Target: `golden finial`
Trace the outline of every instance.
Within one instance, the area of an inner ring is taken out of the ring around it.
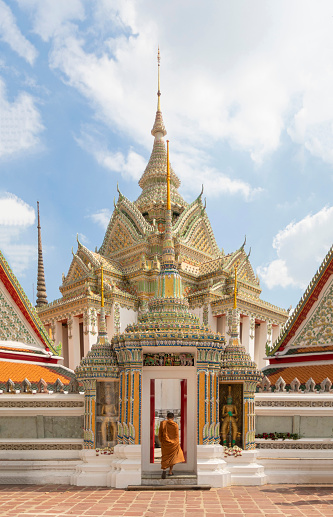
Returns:
[[[234,309],[237,309],[237,266],[236,264],[234,268],[235,270],[235,276],[234,293]]]
[[[101,264],[101,307],[104,307],[104,290],[103,273],[103,267]]]
[[[171,210],[171,206],[170,189],[170,172],[169,153],[169,140],[167,140],[167,210]]]
[[[158,54],[157,58],[158,66],[158,91],[157,93],[158,97],[158,101],[157,110],[159,111],[161,110],[160,103],[160,98],[161,94],[160,87],[160,51],[158,46]]]

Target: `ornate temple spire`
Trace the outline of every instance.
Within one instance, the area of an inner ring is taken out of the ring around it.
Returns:
[[[165,181],[166,173],[166,149],[164,137],[167,133],[163,120],[161,108],[160,65],[160,52],[158,48],[158,74],[157,109],[154,124],[151,133],[154,137],[154,143],[152,152],[149,161],[145,170],[139,181],[139,185],[142,189],[142,193],[135,203],[141,213],[149,212],[158,206],[161,207],[165,204],[165,193],[166,185]],[[179,214],[187,204],[177,190],[180,185],[180,180],[170,166],[170,190],[172,209]],[[158,216],[155,212],[149,219],[158,218]]]
[[[160,51],[158,47],[158,55],[157,59],[158,63],[158,88],[157,97],[158,95],[157,110],[154,125],[152,130],[151,133],[155,138],[160,139],[167,134],[164,124],[161,109],[160,96],[161,98],[160,81]]]
[[[37,200],[37,205],[38,223],[37,227],[38,231],[38,263],[37,286],[37,290],[36,307],[42,307],[48,303],[47,299],[45,279],[43,260],[42,246],[41,233],[40,218],[39,207],[39,203]]]

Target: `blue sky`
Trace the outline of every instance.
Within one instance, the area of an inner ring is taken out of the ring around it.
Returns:
[[[247,251],[251,246],[251,262],[261,281],[263,299],[283,307],[295,306],[333,241],[333,10],[331,1],[211,0],[205,3],[200,0],[159,2],[155,0],[0,0],[0,247],[31,300],[36,282],[37,258],[36,200],[40,203],[45,272],[49,301],[58,298],[62,272],[67,273],[71,260],[71,248],[76,249],[76,233],[84,244],[93,250],[101,245],[107,221],[112,212],[117,181],[122,192],[132,201],[139,196],[140,189],[137,183],[149,158],[153,142],[151,131],[156,111],[157,69],[156,63],[157,45],[161,50],[161,105],[170,143],[171,163],[182,182],[181,193],[188,202],[198,195],[204,183],[207,209],[218,244],[227,253],[239,247],[247,234]]]

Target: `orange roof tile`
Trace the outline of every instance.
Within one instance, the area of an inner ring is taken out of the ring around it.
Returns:
[[[38,383],[41,378],[45,380],[46,383],[53,384],[57,381],[58,377],[63,384],[68,384],[71,379],[70,373],[68,376],[60,374],[61,369],[58,367],[54,369],[48,366],[37,365],[33,363],[24,363],[4,361],[0,361],[0,383],[5,383],[10,379],[15,383],[21,384],[26,377],[30,383]]]
[[[0,351],[3,350],[13,352],[20,352],[34,354],[41,354],[44,352],[41,350],[39,351],[35,349],[36,350],[34,350],[27,348],[17,348],[13,347],[5,346],[0,345]]]
[[[330,345],[326,346],[308,346],[296,349],[294,352],[295,354],[306,353],[326,352],[328,352],[333,351],[333,345]]]
[[[324,379],[328,377],[333,382],[333,363],[331,364],[298,366],[292,367],[278,368],[270,374],[266,374],[270,381],[273,386],[281,376],[287,384],[290,384],[296,376],[301,384],[305,384],[309,379],[310,377],[314,380],[316,384],[320,384]]]

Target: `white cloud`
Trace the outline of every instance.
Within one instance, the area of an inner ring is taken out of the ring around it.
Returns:
[[[333,137],[333,35],[331,19],[331,1],[323,0],[315,10],[312,2],[302,0],[255,3],[251,6],[243,1],[215,3],[210,10],[199,0],[192,0],[190,12],[180,1],[171,7],[152,0],[137,3],[133,0],[97,0],[90,2],[83,0],[17,0],[20,6],[26,9],[33,18],[34,31],[46,41],[51,40],[50,65],[70,85],[87,98],[99,119],[149,149],[152,143],[148,128],[152,125],[156,99],[156,70],[153,65],[158,41],[162,52],[162,107],[171,139],[190,150],[199,148],[209,156],[213,146],[226,141],[235,149],[247,151],[255,163],[260,164],[279,147],[282,133],[286,130],[293,141],[328,163],[333,163],[332,141]],[[206,176],[218,178],[220,192],[241,192],[250,200],[253,188],[248,184],[214,172],[208,166]],[[111,168],[121,169],[125,158],[112,151],[109,157],[99,159]],[[182,171],[178,170],[179,177],[183,176],[185,189],[190,185]]]
[[[16,52],[27,61],[31,65],[33,65],[37,56],[37,51],[33,45],[23,36],[17,25],[12,12],[8,6],[1,0],[0,1],[0,38],[4,41]]]
[[[88,245],[90,241],[89,242],[89,238],[86,235],[82,233],[78,233],[78,237],[80,242],[85,245]]]
[[[333,242],[333,207],[325,207],[314,215],[308,215],[300,221],[291,223],[277,234],[273,241],[273,246],[276,250],[277,258],[269,263],[258,268],[257,272],[266,284],[269,289],[278,286],[284,287],[293,286],[305,289]]]
[[[22,238],[26,230],[35,223],[35,213],[34,209],[22,200],[13,194],[9,193],[0,194],[0,248],[9,262],[16,276],[23,275],[26,271],[37,258],[37,245],[27,244],[22,242]]]
[[[44,41],[48,41],[52,37],[57,35],[63,31],[65,25],[72,19],[79,20],[84,20],[84,9],[81,0],[17,0],[19,5],[33,15],[33,22],[34,32],[40,36]]]
[[[35,221],[35,213],[34,209],[22,200],[13,194],[5,193],[0,198],[0,226],[21,226],[23,227],[32,225]]]
[[[33,97],[24,92],[20,93],[13,103],[9,103],[6,97],[5,85],[0,78],[0,157],[7,157],[22,151],[34,148],[39,142],[39,134],[44,128],[41,121],[41,117],[39,112],[36,108]]]
[[[234,179],[230,178],[230,170],[228,174],[211,166],[208,158],[205,152],[201,152],[197,149],[188,147],[184,153],[176,145],[176,150],[172,152],[172,161],[175,171],[181,171],[181,177],[187,191],[192,194],[198,193],[203,183],[205,194],[211,197],[216,197],[224,194],[231,195],[237,195],[248,201],[250,201],[259,196],[263,189],[259,187],[254,188],[250,184],[238,179]]]
[[[93,221],[94,222],[100,225],[104,229],[106,229],[112,215],[112,211],[109,209],[101,209],[101,210],[91,215],[90,217]]]
[[[76,138],[77,143],[85,150],[91,153],[95,158],[98,163],[110,171],[120,173],[126,179],[138,180],[143,173],[146,166],[146,160],[132,149],[129,150],[126,157],[121,151],[113,152],[109,150],[100,135],[94,134],[82,131],[81,137]]]

